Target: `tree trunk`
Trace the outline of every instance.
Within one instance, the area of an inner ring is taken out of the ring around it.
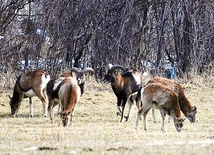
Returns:
[[[189,18],[187,17],[189,16],[187,10],[186,6],[184,4],[184,16],[183,31],[183,40],[182,45],[183,49],[182,47],[183,55],[183,63],[182,63],[183,65],[182,70],[184,73],[188,72],[189,64],[189,59],[191,51],[191,44],[190,40],[191,28],[191,22]]]

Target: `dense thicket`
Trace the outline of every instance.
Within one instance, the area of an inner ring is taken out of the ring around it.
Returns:
[[[207,0],[87,0],[65,0],[61,1],[57,0],[0,0],[0,72],[6,72],[11,69],[16,71],[41,67],[50,72],[53,76],[64,69],[74,66],[79,67],[89,66],[95,69],[97,77],[102,77],[107,63],[120,64],[126,67],[141,69],[149,69],[156,73],[164,72],[167,67],[166,63],[173,65],[180,74],[192,72],[201,73],[214,67],[214,53],[213,44],[214,40],[213,21],[213,1]]]

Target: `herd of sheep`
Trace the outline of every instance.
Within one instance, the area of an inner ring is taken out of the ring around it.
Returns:
[[[160,111],[162,119],[162,125],[161,130],[165,133],[165,123],[164,123],[166,114],[170,116],[173,119],[176,130],[180,132],[182,128],[184,119],[181,116],[181,111],[190,122],[195,122],[195,116],[197,112],[197,108],[190,103],[184,94],[183,88],[177,83],[169,79],[161,77],[157,77],[149,78],[148,74],[135,70],[125,69],[120,65],[113,65],[109,64],[107,73],[104,79],[105,82],[110,82],[113,90],[117,98],[118,115],[120,115],[120,122],[122,122],[124,117],[126,122],[128,120],[132,105],[136,102],[138,110],[136,122],[136,128],[138,131],[138,125],[142,115],[143,116],[144,124],[144,129],[147,130],[147,124],[146,117],[151,108],[152,110],[154,122],[156,122],[155,113],[155,108]],[[82,70],[74,67],[71,70],[64,73],[59,77],[54,79],[51,79],[49,74],[41,69],[21,74],[17,79],[14,87],[13,94],[10,100],[11,113],[14,117],[18,116],[19,108],[23,98],[29,98],[30,110],[30,116],[33,117],[33,108],[32,97],[37,96],[43,104],[43,111],[44,117],[50,116],[51,121],[53,122],[53,109],[57,104],[59,108],[58,113],[62,121],[63,127],[72,124],[72,114],[76,105],[84,91],[85,85],[85,75],[87,74],[93,75],[95,71],[91,68],[86,68]],[[124,111],[126,103],[130,104],[127,116],[124,115]]]

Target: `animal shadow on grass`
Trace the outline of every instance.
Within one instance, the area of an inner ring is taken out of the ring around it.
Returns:
[[[42,115],[38,114],[39,115],[35,115],[32,117],[30,117],[29,114],[19,114],[18,117],[14,117],[8,112],[9,113],[1,114],[0,113],[0,118],[33,118],[31,119],[36,118],[44,118]]]

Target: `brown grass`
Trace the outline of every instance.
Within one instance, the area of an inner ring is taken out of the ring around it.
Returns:
[[[166,133],[161,132],[160,115],[157,110],[156,113],[159,122],[155,124],[152,120],[151,111],[148,115],[148,131],[144,131],[142,120],[140,123],[140,131],[136,132],[135,127],[136,115],[137,109],[133,105],[132,114],[128,122],[119,123],[119,117],[115,115],[117,110],[116,103],[116,98],[111,89],[109,84],[107,85],[89,82],[86,90],[75,109],[75,114],[73,118],[73,127],[62,127],[62,123],[59,127],[59,116],[55,116],[55,123],[51,124],[48,118],[42,118],[42,106],[39,100],[35,96],[33,99],[34,103],[34,118],[29,118],[29,107],[27,98],[23,101],[19,112],[19,118],[11,118],[10,111],[8,94],[12,95],[12,91],[0,93],[0,124],[1,128],[0,135],[0,146],[1,154],[9,155],[10,154],[16,155],[41,154],[94,154],[98,155],[102,154],[109,155],[115,154],[119,155],[128,154],[164,154],[168,155],[177,154],[186,154],[190,155],[197,154],[214,154],[214,128],[213,121],[214,116],[213,112],[214,106],[214,92],[213,88],[206,86],[201,86],[190,84],[185,84],[185,93],[192,104],[198,107],[197,121],[192,124],[186,119],[182,132],[178,133],[174,128],[173,123],[166,123]],[[55,108],[55,113],[58,108]]]

